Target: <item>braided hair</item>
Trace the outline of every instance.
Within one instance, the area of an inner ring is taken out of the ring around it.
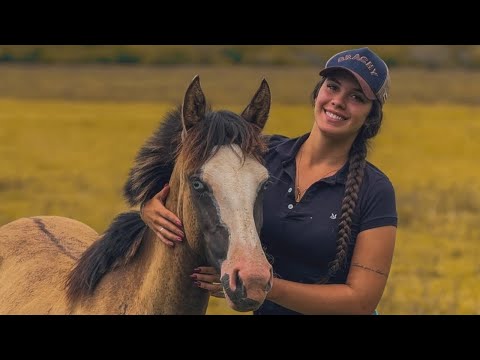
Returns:
[[[377,100],[372,103],[372,108],[364,124],[359,131],[349,152],[349,169],[345,187],[345,192],[342,202],[340,219],[336,244],[336,252],[335,259],[329,263],[329,267],[327,275],[318,282],[325,283],[332,277],[344,266],[350,242],[352,218],[355,208],[358,202],[358,195],[363,180],[366,164],[366,160],[369,144],[369,140],[376,136],[381,126],[383,115],[381,103]],[[315,102],[321,87],[327,78],[322,78],[315,87],[311,95],[311,102],[314,107]]]

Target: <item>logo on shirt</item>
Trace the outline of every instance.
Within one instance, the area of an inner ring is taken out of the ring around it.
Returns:
[[[335,220],[337,218],[337,214],[332,213],[330,217],[330,219]]]

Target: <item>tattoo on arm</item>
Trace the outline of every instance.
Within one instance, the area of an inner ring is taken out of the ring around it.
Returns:
[[[358,263],[352,263],[352,266],[358,267],[366,270],[374,272],[381,275],[385,277],[387,277],[387,274],[379,270],[370,268],[366,266],[362,265]]]

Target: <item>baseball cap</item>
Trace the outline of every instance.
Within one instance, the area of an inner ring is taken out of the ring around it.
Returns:
[[[320,76],[326,76],[334,70],[343,69],[349,71],[358,81],[366,97],[372,100],[379,100],[383,106],[388,96],[388,92],[390,83],[390,79],[388,67],[380,57],[367,47],[362,48],[347,50],[339,53],[331,57],[327,62],[324,69],[320,71]]]

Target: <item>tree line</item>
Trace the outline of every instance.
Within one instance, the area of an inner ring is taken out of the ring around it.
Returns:
[[[480,45],[474,45],[0,45],[0,63],[64,64],[119,64],[170,65],[240,65],[259,66],[263,65],[294,66],[322,66],[332,54],[350,48],[367,46],[384,58],[390,67],[420,67],[433,69],[440,68],[453,68],[480,69]]]

